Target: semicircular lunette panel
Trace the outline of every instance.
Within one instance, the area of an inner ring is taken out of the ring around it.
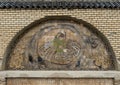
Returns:
[[[78,24],[72,21],[65,21],[55,20],[51,20],[37,26],[33,28],[27,32],[25,34],[22,38],[20,38],[18,43],[15,46],[15,47],[10,55],[10,57],[7,63],[7,69],[30,70],[107,70],[112,68],[112,61],[111,61],[109,53],[106,48],[102,40],[86,27],[81,23],[82,24]]]

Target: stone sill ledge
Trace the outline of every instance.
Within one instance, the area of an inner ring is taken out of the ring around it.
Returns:
[[[120,80],[120,71],[0,71],[0,77],[3,78],[113,78],[119,80]]]

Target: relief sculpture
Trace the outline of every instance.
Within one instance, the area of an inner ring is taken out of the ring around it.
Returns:
[[[30,31],[26,33],[16,45],[16,46],[10,56],[11,56],[8,67],[8,69],[13,69],[32,70],[104,70],[111,69],[112,63],[110,56],[102,40],[95,34],[86,27],[85,27],[83,23],[77,24],[75,22],[67,21],[60,21],[52,20],[54,21],[49,21],[43,24],[31,29]]]

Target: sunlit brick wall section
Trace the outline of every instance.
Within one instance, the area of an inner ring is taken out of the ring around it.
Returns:
[[[41,9],[35,10],[31,9],[33,10],[14,9],[0,9],[0,58],[1,62],[2,62],[6,48],[13,37],[14,36],[21,30],[26,26],[35,21],[36,20],[40,19],[46,16],[66,15],[80,19],[81,19],[93,25],[94,26],[106,36],[111,44],[116,55],[116,57],[119,61],[120,55],[120,10],[114,9],[74,9],[70,10],[66,9],[52,10],[39,10]]]

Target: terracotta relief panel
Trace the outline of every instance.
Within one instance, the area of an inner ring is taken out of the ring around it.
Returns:
[[[108,70],[112,68],[112,59],[111,59],[108,51],[103,42],[101,38],[100,38],[87,27],[82,23],[75,23],[74,21],[50,20],[32,28],[23,35],[22,36],[16,44],[10,55],[10,57],[7,63],[7,69],[35,70]]]

